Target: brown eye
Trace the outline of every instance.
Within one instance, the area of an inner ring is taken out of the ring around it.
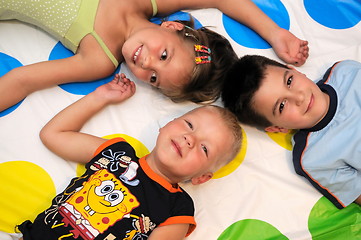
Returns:
[[[284,100],[280,105],[279,107],[279,111],[281,114],[283,110],[285,105],[285,104]]]
[[[153,72],[150,79],[150,83],[155,83],[157,81],[157,77],[155,72]]]
[[[292,76],[287,79],[287,83],[286,83],[289,88],[290,86],[291,85],[293,80],[293,76]]]
[[[167,55],[167,51],[165,50],[162,54],[160,59],[163,61],[165,61],[166,60],[168,56]]]

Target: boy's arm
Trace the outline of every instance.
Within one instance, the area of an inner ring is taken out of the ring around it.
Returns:
[[[45,146],[64,159],[81,163],[85,163],[89,161],[98,147],[107,140],[95,136],[79,132],[85,123],[92,117],[108,105],[115,103],[119,103],[127,99],[133,95],[135,91],[135,84],[123,76],[121,81],[118,74],[113,81],[99,87],[93,92],[87,95],[63,110],[59,113],[51,120],[45,126],[41,131],[40,136]]]
[[[170,224],[172,225],[168,225],[155,228],[148,239],[151,240],[166,240],[170,239],[170,235],[172,240],[180,240],[184,239],[189,229],[189,224]]]
[[[302,65],[306,60],[308,56],[308,42],[299,39],[287,30],[281,28],[250,0],[200,0],[196,1],[192,0],[180,0],[176,1],[172,0],[157,0],[159,14],[167,14],[184,9],[216,8],[237,21],[248,26],[254,30],[272,46],[279,58],[288,63],[298,66]]]

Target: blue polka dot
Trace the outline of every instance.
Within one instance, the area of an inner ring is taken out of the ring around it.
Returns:
[[[225,15],[223,15],[223,21],[224,27],[229,36],[236,42],[241,45],[250,48],[267,49],[272,47],[268,43],[255,32],[249,28]],[[290,21],[288,13],[286,9],[280,0],[253,0],[254,3],[264,12],[275,22],[281,27],[285,29],[289,30],[290,25]]]
[[[316,0],[304,0],[304,4],[307,12],[314,20],[323,25],[329,28],[338,29],[344,29],[352,27],[359,23],[361,19],[361,4],[360,0],[349,0],[345,1],[335,0],[322,1]]]
[[[12,57],[0,52],[0,77],[4,75],[11,70],[17,67],[23,66],[19,61]],[[7,115],[17,109],[20,104],[21,104],[23,100],[13,106],[0,112],[0,117]]]
[[[177,20],[188,21],[190,20],[190,14],[185,12],[179,11],[177,12],[172,14],[166,17],[155,17],[151,19],[151,23],[152,22],[156,24],[161,24],[161,23],[163,20],[168,21],[173,21]],[[197,29],[202,27],[202,25],[196,18],[192,16],[194,20],[194,28]]]
[[[73,94],[80,95],[86,95],[93,91],[98,87],[102,85],[111,81],[114,77],[115,73],[119,72],[120,67],[119,65],[112,75],[95,81],[87,82],[80,82],[68,83],[59,85],[59,87],[68,92]],[[51,52],[49,58],[49,60],[63,59],[64,58],[70,57],[74,55],[71,51],[66,48],[59,42],[54,46],[54,47]]]

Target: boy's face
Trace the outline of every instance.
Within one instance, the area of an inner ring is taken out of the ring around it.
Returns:
[[[165,127],[161,128],[154,151],[154,158],[157,162],[158,168],[162,174],[166,176],[173,182],[179,182],[202,176],[204,174],[211,174],[204,177],[208,179],[202,179],[198,182],[191,181],[195,184],[201,183],[205,180],[209,180],[212,176],[211,170],[219,159],[224,157],[230,154],[231,149],[234,139],[230,129],[226,126],[224,122],[216,111],[210,107],[202,107],[188,113],[170,122]]]
[[[266,70],[266,75],[260,87],[253,97],[255,109],[269,120],[274,125],[265,129],[266,131],[277,132],[285,132],[289,129],[300,129],[313,127],[324,117],[328,110],[329,104],[329,96],[321,91],[317,85],[303,74],[292,68],[287,69],[273,66],[268,66]]]
[[[140,80],[161,89],[170,91],[175,89],[179,89],[189,82],[192,73],[195,66],[195,53],[193,47],[193,45],[187,42],[176,33],[176,30],[183,29],[183,24],[172,22],[165,22],[160,26],[150,27],[142,29],[134,33],[127,39],[122,48],[122,54],[127,65],[130,71]]]

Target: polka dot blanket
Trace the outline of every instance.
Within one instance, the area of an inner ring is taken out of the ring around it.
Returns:
[[[195,201],[197,228],[187,239],[192,240],[216,239],[223,240],[245,239],[250,240],[278,239],[283,240],[330,240],[342,240],[361,239],[361,208],[354,203],[340,211],[312,187],[308,181],[295,173],[291,157],[292,146],[291,141],[293,132],[286,134],[270,134],[244,125],[242,150],[232,162],[219,170],[211,181],[198,186],[187,184],[181,184]],[[33,93],[14,106],[0,113],[0,240],[16,239],[20,236],[13,227],[27,219],[33,220],[39,212],[49,207],[50,201],[56,194],[63,190],[70,180],[82,172],[83,166],[65,161],[48,150],[39,139],[39,131],[56,113],[101,85],[111,80],[111,77],[88,83],[74,83],[57,86]],[[330,66],[337,61],[348,59],[361,61],[361,4],[359,0],[342,1],[338,0],[319,1],[315,0],[294,1],[290,0],[253,0],[257,5],[280,26],[289,30],[298,37],[309,41],[310,55],[306,63],[297,69],[303,72],[311,79],[318,80]],[[190,103],[175,104],[135,78],[128,70],[126,65],[122,64],[115,72],[123,72],[136,82],[137,88],[136,95],[122,104],[109,106],[89,121],[81,131],[107,138],[118,136],[128,139],[136,149],[138,155],[145,155],[154,147],[159,128],[168,121],[197,106]],[[15,21],[1,21],[0,26],[0,77],[13,68],[50,59],[64,58],[72,54],[59,43],[38,28]],[[214,30],[228,38],[239,56],[247,54],[260,54],[280,61],[269,45],[253,31],[224,15],[220,11],[213,9],[190,11],[195,18],[197,26],[212,26]],[[177,19],[186,17],[188,12],[178,12],[170,17]]]

